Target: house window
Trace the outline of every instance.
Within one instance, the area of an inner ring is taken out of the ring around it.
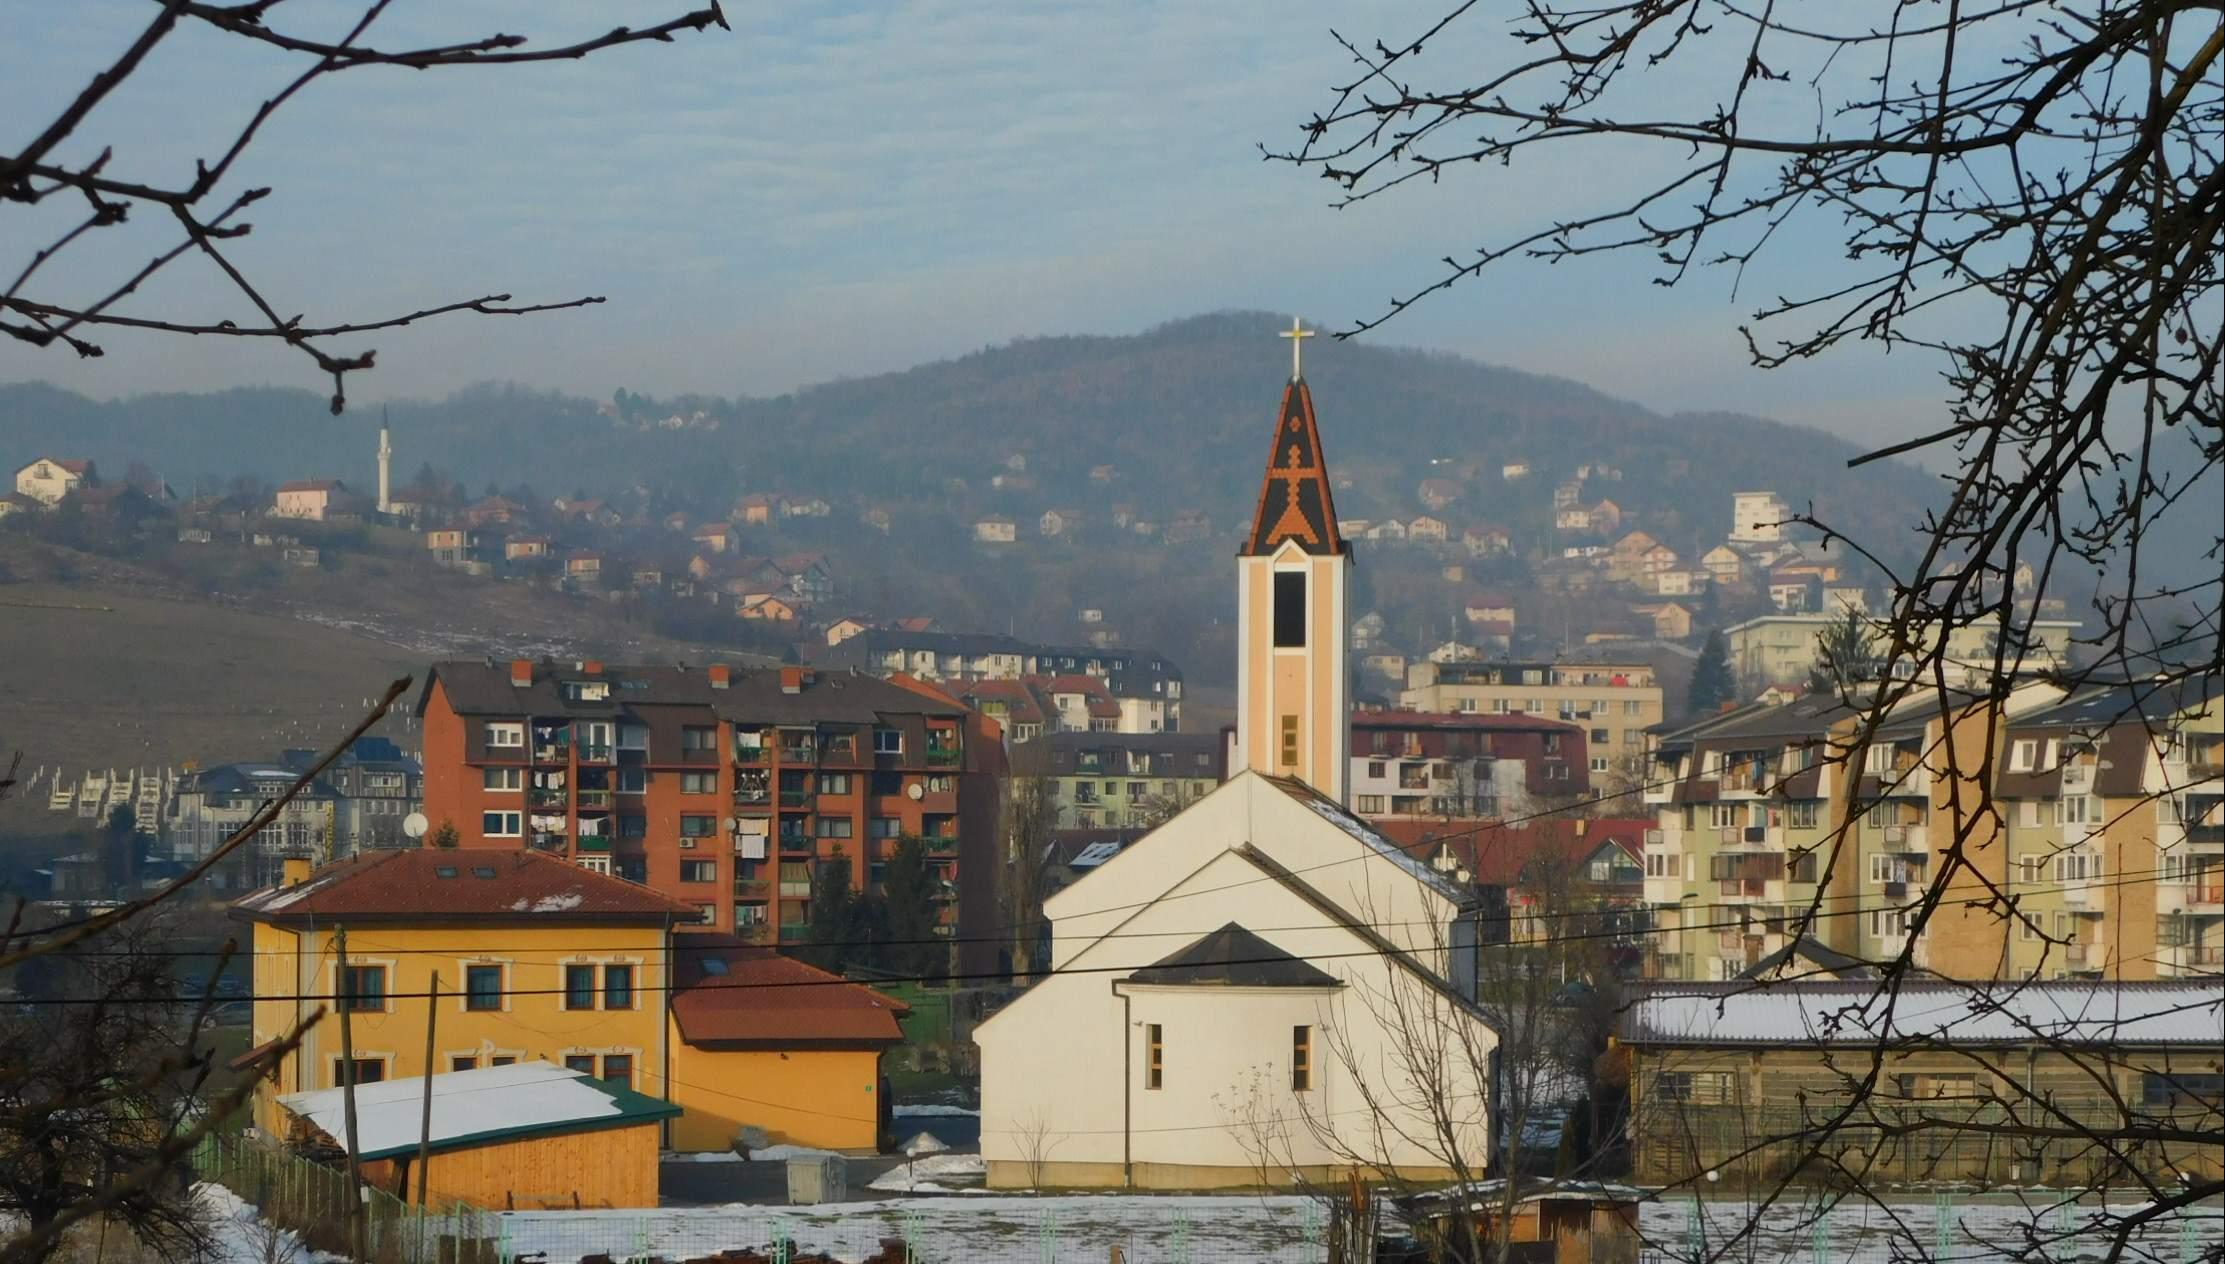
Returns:
[[[611,1054],[603,1056],[601,1080],[606,1084],[627,1088],[632,1087],[633,1069],[633,1059],[631,1055],[619,1054]]]
[[[680,881],[685,883],[706,882],[715,882],[718,876],[716,861],[707,859],[684,859],[680,861]]]
[[[1789,869],[1790,880],[1797,883],[1813,883],[1818,880],[1819,864],[1817,853],[1814,849],[1794,853]]]
[[[833,816],[823,815],[816,818],[816,835],[822,838],[848,838],[853,837],[854,820],[847,816]]]
[[[522,748],[524,744],[524,725],[517,722],[488,722],[485,727],[485,744],[490,749],[513,749]]]
[[[1657,1099],[1695,1104],[1737,1104],[1737,1082],[1733,1072],[1662,1072],[1656,1076],[1652,1095]]]
[[[1367,776],[1372,779],[1380,779],[1387,776],[1387,762],[1380,760],[1372,760],[1367,763]],[[1380,740],[1381,734],[1375,735]]]
[[[646,794],[649,777],[647,770],[639,767],[621,767],[617,774],[617,792],[623,794]]]
[[[1589,768],[1592,773],[1603,773],[1608,771],[1609,763],[1608,758],[1595,756],[1589,759]]]
[[[1294,1092],[1310,1091],[1311,1085],[1311,1026],[1297,1025],[1292,1028],[1291,1087]]]
[[[1163,1032],[1161,1024],[1148,1024],[1147,1029],[1146,1089],[1157,1090],[1163,1088]]]
[[[613,964],[603,967],[603,1007],[608,1010],[628,1010],[634,1007],[633,966],[626,964]]]
[[[695,814],[683,814],[679,819],[679,833],[682,838],[711,838],[716,832],[716,817],[711,815]]]
[[[681,730],[681,748],[684,753],[706,753],[716,750],[716,726],[683,726]]]
[[[1298,762],[1299,738],[1299,721],[1296,715],[1283,715],[1281,719],[1281,765],[1287,769],[1294,769]]]
[[[877,817],[869,817],[868,822],[868,836],[877,839],[894,839],[902,836],[902,823],[899,818]]]
[[[698,795],[703,794],[714,794],[717,790],[717,774],[712,772],[685,771],[680,774],[680,789],[682,794]]]
[[[575,1054],[565,1056],[564,1063],[566,1069],[581,1072],[592,1077],[597,1070],[596,1059],[593,1055]]]
[[[1359,795],[1356,800],[1358,812],[1363,815],[1380,814],[1385,810],[1385,800],[1383,795]]]
[[[1307,598],[1306,574],[1302,571],[1277,571],[1273,577],[1272,642],[1275,648],[1302,648],[1307,644],[1305,622]]]
[[[1798,829],[1812,829],[1817,827],[1820,817],[1820,802],[1815,800],[1794,800],[1785,805],[1785,822],[1788,827]]]
[[[2028,853],[2019,858],[2020,880],[2025,883],[2035,885],[2043,881],[2045,868],[2045,857],[2038,853]]]
[[[495,1055],[490,1057],[489,1062],[490,1067],[506,1067],[516,1064],[516,1057],[507,1055]]]
[[[885,728],[875,728],[873,735],[873,747],[875,755],[900,755],[903,751],[903,736],[900,730]]]
[[[382,1057],[353,1058],[352,1064],[354,1082],[357,1086],[382,1082],[386,1077],[386,1059]],[[351,1065],[350,1060],[336,1057],[331,1060],[332,1076],[332,1087],[343,1087],[347,1082],[346,1077]]]
[[[2029,772],[2034,768],[2037,745],[2035,741],[2027,739],[2013,742],[2010,749],[2009,770],[2013,772]]]
[[[523,769],[514,767],[490,767],[482,770],[482,780],[483,790],[490,792],[520,792],[522,788]]]
[[[588,964],[566,964],[564,972],[564,1009],[569,1010],[590,1010],[595,1008],[596,990],[596,967]]]
[[[618,834],[620,838],[637,840],[645,838],[647,833],[647,817],[639,814],[623,814],[618,819]]]
[[[2225,1076],[2214,1074],[2150,1072],[2142,1076],[2142,1099],[2144,1105],[2169,1107],[2192,1103],[2202,1105],[2211,1113],[2216,1112],[2225,1098]]]
[[[342,1005],[352,1012],[383,1012],[386,1008],[386,967],[382,965],[348,966],[342,973]]]
[[[851,776],[845,772],[823,772],[818,774],[817,783],[817,792],[822,795],[848,795],[851,791]]]
[[[503,967],[499,965],[471,965],[466,967],[465,992],[466,1009],[472,1011],[497,1011],[502,1009],[503,985]]]
[[[454,1072],[467,1071],[477,1069],[479,1059],[474,1055],[451,1055],[449,1071]]]

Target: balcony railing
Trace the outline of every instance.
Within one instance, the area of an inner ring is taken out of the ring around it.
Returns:
[[[610,838],[603,836],[583,835],[577,839],[576,850],[583,852],[606,853],[612,849],[612,843]]]
[[[925,761],[927,766],[945,768],[958,767],[962,757],[962,751],[956,748],[941,748],[929,746],[925,752]]]
[[[779,942],[786,944],[808,942],[810,934],[810,929],[808,925],[783,924],[779,929],[778,936]]]
[[[569,789],[558,787],[532,787],[528,793],[528,803],[534,808],[565,808],[569,802]]]
[[[780,761],[784,764],[813,763],[817,761],[818,750],[815,743],[798,743],[782,742],[778,748]]]
[[[733,761],[736,765],[748,767],[762,766],[767,762],[768,748],[762,745],[750,746],[737,745],[734,752]]]
[[[738,899],[764,899],[770,895],[771,883],[764,879],[738,879],[733,882],[733,896]]]
[[[2065,794],[2084,794],[2092,788],[2094,779],[2094,766],[2090,764],[2071,764],[2063,767],[2061,778],[2061,791]]]
[[[577,747],[579,761],[584,762],[592,762],[607,763],[612,761],[615,755],[614,747],[607,743],[582,743]]]
[[[564,763],[569,761],[569,743],[537,743],[532,747],[534,762],[547,763]]]
[[[577,803],[580,810],[601,811],[610,810],[614,803],[614,791],[607,789],[592,789],[582,788],[577,793]]]
[[[779,791],[779,805],[785,808],[800,808],[810,806],[815,794],[808,788],[784,788]]]

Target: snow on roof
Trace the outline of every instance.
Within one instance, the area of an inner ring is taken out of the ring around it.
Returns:
[[[1122,843],[1115,841],[1096,841],[1088,844],[1079,851],[1069,863],[1069,867],[1077,869],[1093,868],[1110,860],[1122,850]]]
[[[431,1083],[432,1106],[430,1144],[437,1149],[503,1137],[659,1119],[680,1113],[678,1109],[571,1070],[540,1061],[357,1085],[355,1090],[359,1155],[368,1160],[415,1152],[419,1144],[425,1088]],[[284,1095],[277,1100],[286,1108],[336,1139],[345,1136],[343,1089],[335,1088]]]
[[[1870,1045],[1883,1040],[1954,1045],[2016,1045],[2041,1039],[2130,1046],[2225,1044],[2225,998],[2213,981],[2198,984],[2074,981],[1980,984],[1923,980],[1881,993],[1878,982],[1698,986],[1682,985],[1655,990],[1632,1003],[1622,1039],[1631,1043]]]
[[[1410,875],[1455,904],[1465,904],[1475,898],[1440,873],[1423,858],[1400,846],[1331,800],[1299,781],[1288,778],[1271,778],[1277,785],[1323,818],[1398,866]]]

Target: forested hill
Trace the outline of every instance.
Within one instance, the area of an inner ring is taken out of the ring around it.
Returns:
[[[1282,384],[1284,355],[1271,336],[1281,319],[1253,312],[1187,318],[1134,336],[1033,338],[943,362],[762,399],[657,398],[652,383],[628,383],[605,402],[504,386],[473,388],[441,401],[393,405],[399,483],[427,462],[475,494],[488,484],[613,497],[639,487],[659,501],[702,512],[747,490],[822,495],[847,511],[866,498],[905,518],[1076,507],[1094,515],[1119,502],[1160,520],[1187,508],[1207,511],[1218,529],[1248,511],[1265,454],[1265,427]],[[1680,551],[1726,530],[1732,490],[1773,489],[1892,554],[1932,490],[1924,474],[1898,463],[1847,471],[1853,447],[1821,432],[1735,415],[1664,415],[1576,384],[1454,357],[1321,339],[1308,346],[1307,364],[1332,469],[1345,481],[1338,508],[1349,517],[1412,516],[1420,478],[1465,471],[1471,494],[1445,515],[1455,526],[1496,521],[1542,545],[1539,499],[1581,463],[1608,463],[1626,475],[1605,493]],[[114,472],[135,461],[155,468],[183,495],[248,473],[270,480],[331,475],[369,486],[379,411],[365,408],[335,419],[312,389],[261,388],[95,402],[40,383],[0,385],[0,453],[10,466],[40,454],[91,456]],[[1033,487],[991,491],[990,477],[1021,455]],[[1500,482],[1502,464],[1525,460],[1537,474],[1521,489]],[[1113,465],[1112,483],[1091,484],[1090,470]]]

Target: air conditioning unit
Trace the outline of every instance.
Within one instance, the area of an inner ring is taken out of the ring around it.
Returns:
[[[697,845],[697,840],[691,837],[684,837],[679,840],[679,847],[682,849],[694,849]]]
[[[1887,898],[1905,897],[1907,893],[1907,883],[1903,881],[1889,881],[1884,884],[1884,893]]]
[[[1888,825],[1883,829],[1884,841],[1888,844],[1901,844],[1906,842],[1907,829],[1906,825]]]
[[[1748,843],[1761,843],[1766,841],[1766,827],[1750,826],[1744,830],[1743,840]]]

